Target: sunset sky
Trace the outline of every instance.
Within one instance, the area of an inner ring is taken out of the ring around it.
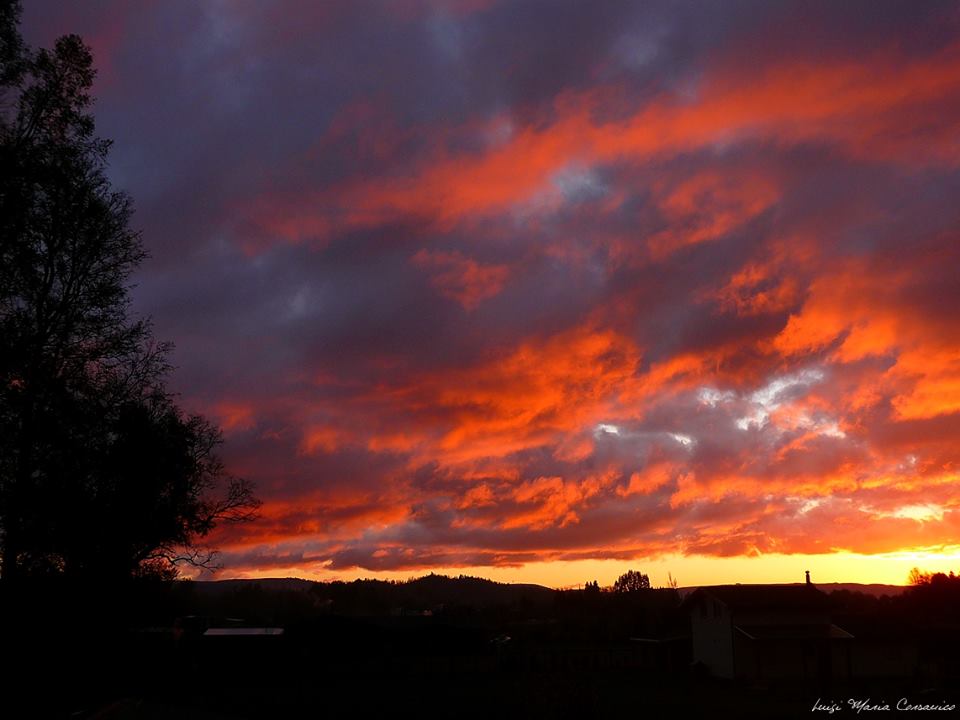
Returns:
[[[641,569],[658,585],[671,573],[681,584],[802,581],[805,568],[818,580],[904,583],[910,567],[960,570],[960,15],[956,2],[498,2],[494,0],[339,2],[33,2],[24,4],[23,35],[34,45],[49,46],[60,33],[79,32],[95,51],[98,134],[114,140],[109,177],[132,195],[149,258],[135,278],[134,311],[153,318],[156,337],[174,341],[172,386],[185,409],[204,414],[224,429],[223,456],[232,472],[253,480],[264,503],[260,521],[217,534],[226,569],[216,576],[407,577],[432,571],[565,586]]]

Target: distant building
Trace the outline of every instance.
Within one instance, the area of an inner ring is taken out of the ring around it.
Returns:
[[[285,629],[280,627],[257,627],[232,625],[228,627],[210,627],[205,630],[200,638],[197,659],[207,667],[216,668],[216,672],[226,676],[256,678],[275,673],[282,667],[289,651]]]
[[[698,588],[683,601],[690,612],[693,661],[701,664],[712,674],[719,677],[756,680],[849,678],[851,674],[851,634],[831,623],[827,596],[810,584],[805,585],[733,585]]]

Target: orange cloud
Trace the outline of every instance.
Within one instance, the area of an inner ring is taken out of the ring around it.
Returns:
[[[396,399],[413,407],[430,409],[424,420],[434,417],[441,422],[430,422],[438,433],[435,446],[429,451],[431,457],[454,463],[493,455],[501,457],[520,450],[553,443],[558,433],[570,432],[601,421],[615,408],[617,395],[633,383],[641,353],[628,339],[608,330],[597,330],[584,326],[541,340],[531,340],[502,355],[492,355],[487,361],[468,368],[412,379],[406,387],[397,390]]]
[[[301,451],[307,454],[311,454],[319,451],[328,452],[333,452],[341,445],[344,439],[343,432],[335,428],[328,426],[315,426],[307,429],[304,434],[300,447]]]
[[[714,293],[709,293],[708,298],[718,301],[720,308],[725,311],[732,311],[741,316],[751,316],[780,313],[795,306],[800,299],[800,283],[798,279],[788,274],[783,263],[774,261],[758,262],[752,260],[731,276],[724,286]]]
[[[933,103],[956,102],[960,93],[960,46],[952,46],[931,57],[910,60],[889,51],[855,61],[796,60],[768,66],[751,76],[721,68],[707,75],[694,98],[660,96],[625,119],[603,120],[605,103],[617,96],[616,88],[561,94],[555,101],[555,120],[547,125],[516,128],[509,140],[478,154],[459,154],[441,146],[420,159],[412,173],[399,178],[372,178],[290,199],[280,196],[260,198],[252,218],[265,234],[292,239],[329,235],[335,228],[371,226],[405,216],[428,218],[446,228],[467,217],[505,210],[533,197],[570,163],[588,167],[714,147],[749,139],[785,144],[824,143],[855,158],[917,164],[956,165],[960,157],[951,132],[931,133],[924,118]],[[711,191],[723,210],[695,223],[688,232],[655,238],[652,248],[661,255],[680,245],[716,237],[770,204],[775,194],[764,185],[742,188],[714,183]],[[679,212],[706,189],[695,184],[668,198],[668,206]]]
[[[225,401],[216,404],[213,409],[213,413],[226,433],[231,433],[251,429],[254,425],[254,410],[251,404],[238,402]]]
[[[685,179],[676,186],[664,191],[660,207],[668,223],[668,227],[649,238],[648,245],[654,258],[661,260],[680,248],[720,238],[770,207],[780,195],[770,183],[758,177],[745,176],[741,173],[721,173],[710,171]]]
[[[504,265],[489,265],[481,264],[455,251],[447,252],[431,252],[424,249],[413,256],[412,261],[415,265],[431,273],[431,282],[441,294],[456,301],[466,310],[473,310],[483,301],[498,294],[505,283],[509,274],[509,268]]]
[[[676,469],[668,464],[662,463],[647,468],[642,472],[635,472],[631,473],[627,487],[617,487],[617,494],[623,497],[638,494],[647,494],[672,482],[677,473]]]
[[[881,272],[857,263],[822,274],[811,283],[806,300],[798,312],[791,315],[786,325],[772,341],[773,349],[789,357],[830,350],[829,358],[838,363],[855,363],[871,357],[893,356],[896,360],[883,375],[865,377],[863,384],[851,394],[851,407],[860,407],[877,402],[888,396],[898,417],[902,419],[926,418],[960,411],[960,350],[952,337],[945,336],[940,324],[932,322],[926,307],[909,305],[902,301],[922,280],[911,265],[903,265],[890,272]]]
[[[906,420],[932,417],[960,412],[960,347],[936,347],[936,343],[930,342],[909,349],[899,355],[896,363],[888,372],[888,376],[910,380],[910,387],[894,397],[892,403],[898,417]]]

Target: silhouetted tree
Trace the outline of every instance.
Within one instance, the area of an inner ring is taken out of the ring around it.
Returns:
[[[8,582],[18,576],[55,573],[130,575],[186,562],[209,564],[213,556],[195,544],[219,522],[249,519],[257,504],[246,481],[226,477],[213,451],[220,439],[216,429],[201,418],[183,416],[164,387],[169,345],[153,342],[149,323],[129,317],[128,278],[145,256],[138,234],[130,228],[131,202],[128,196],[112,189],[104,171],[110,142],[94,136],[90,90],[95,74],[89,49],[75,34],[58,39],[52,51],[27,49],[19,37],[17,3],[1,2],[0,13],[0,271],[0,573]]]
[[[650,589],[651,587],[648,575],[633,570],[629,570],[618,578],[615,582],[613,588],[615,592],[622,593],[636,592],[642,590]]]

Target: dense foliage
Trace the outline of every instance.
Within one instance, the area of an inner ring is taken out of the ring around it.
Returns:
[[[90,49],[75,34],[60,38],[52,50],[30,50],[18,33],[19,6],[5,1],[0,8],[0,232],[0,536],[3,580],[59,573],[79,577],[118,577],[157,572],[169,574],[177,563],[210,564],[214,555],[196,545],[218,522],[249,519],[257,504],[246,481],[227,477],[214,451],[220,439],[217,429],[201,417],[184,415],[164,386],[170,345],[154,342],[148,321],[130,317],[128,281],[146,255],[138,234],[130,227],[131,199],[112,188],[105,172],[110,142],[95,136],[90,92],[95,75]]]

